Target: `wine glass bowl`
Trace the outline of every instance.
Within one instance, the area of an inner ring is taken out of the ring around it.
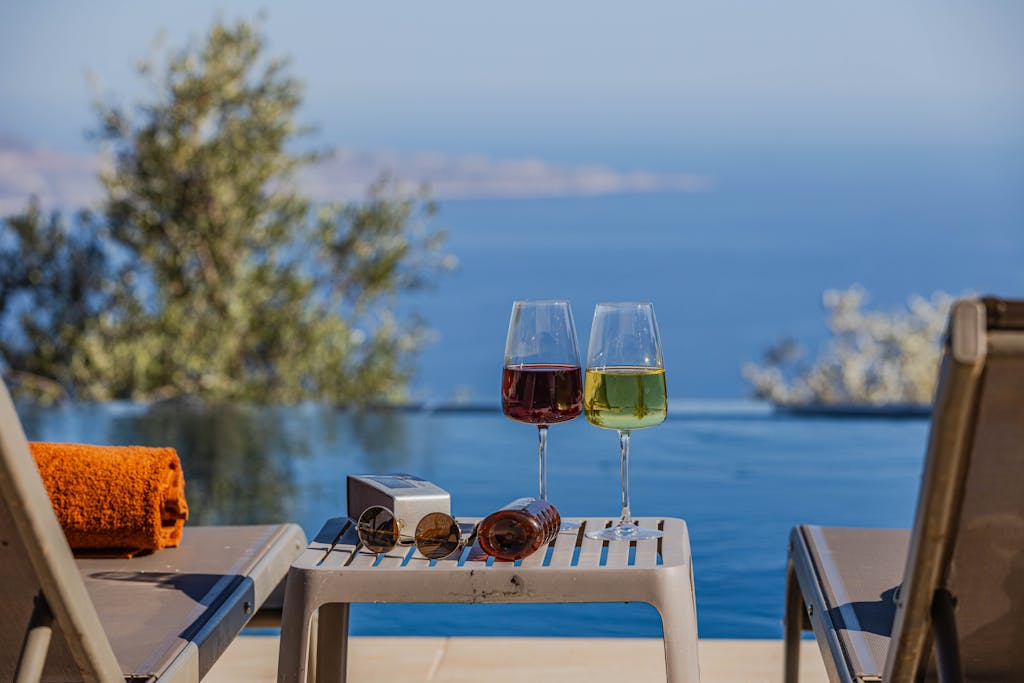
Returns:
[[[638,540],[661,537],[661,530],[641,528],[634,523],[631,516],[629,488],[629,448],[631,431],[660,425],[667,417],[667,394],[660,338],[652,304],[644,302],[600,303],[595,309],[589,344],[584,393],[584,410],[587,421],[598,427],[615,430],[619,433],[622,486],[622,514],[618,524],[611,528],[587,532],[587,537],[604,540]]]
[[[583,380],[577,339],[570,305],[568,301],[551,300],[547,301],[517,301],[513,303],[505,350],[501,390],[503,413],[512,420],[537,426],[539,446],[539,498],[547,501],[547,426],[575,419],[583,412]],[[577,529],[579,524],[563,521],[561,529]]]

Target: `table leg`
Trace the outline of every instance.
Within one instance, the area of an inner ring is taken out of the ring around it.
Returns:
[[[288,575],[282,616],[278,663],[278,683],[306,683],[310,670],[309,663],[315,660],[315,643],[311,643],[313,623],[315,621],[316,605],[306,603],[309,597],[300,572],[293,568]]]
[[[347,663],[349,608],[349,603],[329,603],[321,606],[319,610],[319,621],[317,631],[317,654],[316,677],[317,683],[345,683]]]
[[[306,648],[307,654],[304,678],[299,681],[299,683],[315,683],[317,644],[319,617],[319,610],[313,612],[310,621],[309,642]]]
[[[658,604],[653,604],[661,615],[666,663],[666,678],[668,683],[700,683],[698,644],[695,602],[693,587],[692,572],[682,566],[685,578],[678,576],[679,572],[667,570],[662,574],[658,594]]]

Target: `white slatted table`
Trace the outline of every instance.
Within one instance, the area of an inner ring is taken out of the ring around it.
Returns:
[[[278,682],[304,683],[309,669],[315,669],[317,683],[344,682],[348,637],[348,608],[350,603],[547,603],[645,602],[655,606],[662,618],[668,683],[699,683],[696,622],[689,538],[685,521],[672,518],[638,518],[640,526],[663,529],[664,538],[637,542],[592,540],[583,535],[587,529],[610,527],[616,520],[605,518],[577,519],[583,528],[562,533],[547,547],[518,562],[494,562],[475,545],[451,560],[429,561],[410,546],[400,546],[381,556],[361,548],[352,522],[346,518],[330,519],[288,572],[281,630]],[[478,518],[459,518],[464,530],[472,529]]]

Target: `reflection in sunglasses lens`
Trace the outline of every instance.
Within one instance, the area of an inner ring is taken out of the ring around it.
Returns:
[[[429,559],[436,560],[448,558],[457,552],[461,546],[460,542],[461,534],[457,523],[451,516],[438,512],[433,512],[423,517],[416,527],[415,536],[416,547],[423,556]]]
[[[360,516],[357,525],[357,534],[362,545],[372,552],[379,553],[389,552],[399,541],[399,528],[394,514],[384,507],[374,506],[365,510]]]

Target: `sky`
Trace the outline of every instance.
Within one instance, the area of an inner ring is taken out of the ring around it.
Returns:
[[[380,166],[392,166],[411,180],[431,179],[441,197],[570,195],[658,191],[706,191],[714,187],[714,160],[731,150],[842,146],[1004,146],[1024,143],[1024,3],[1005,1],[905,2],[647,2],[638,6],[603,2],[523,2],[507,8],[463,1],[430,4],[181,2],[159,4],[119,2],[64,3],[7,0],[0,7],[0,208],[10,208],[32,191],[71,203],[94,195],[95,146],[85,133],[95,124],[90,102],[96,92],[131,104],[149,93],[133,70],[162,33],[165,46],[178,47],[201,36],[215,18],[254,18],[262,8],[270,53],[292,58],[291,73],[307,83],[301,119],[319,128],[309,143],[340,148],[343,152],[320,180],[333,188],[362,186]]]
[[[0,217],[22,210],[32,194],[47,208],[77,209],[103,198],[95,174],[104,161],[86,132],[96,125],[91,103],[96,96],[130,105],[155,96],[134,69],[160,43],[172,50],[201,39],[216,19],[262,18],[269,55],[291,58],[290,74],[306,84],[299,120],[317,127],[306,148],[338,148],[332,160],[308,170],[301,188],[316,200],[357,199],[383,169],[413,185],[428,180],[461,265],[420,312],[437,327],[439,340],[424,359],[424,385],[449,396],[446,353],[475,360],[482,386],[493,388],[491,351],[501,345],[482,336],[503,329],[510,299],[573,293],[585,311],[591,296],[647,298],[692,293],[685,306],[662,308],[663,331],[677,340],[674,358],[715,357],[683,378],[686,395],[737,395],[743,388],[736,369],[781,335],[813,339],[822,330],[821,291],[860,282],[882,306],[902,304],[912,293],[1021,292],[1024,220],[1024,3],[1017,0],[789,1],[770,2],[651,0],[642,3],[526,0],[507,6],[456,0],[438,3],[318,3],[179,0],[159,3],[0,1]],[[652,285],[647,258],[619,259],[616,279],[600,270],[610,244],[657,244],[667,275]],[[511,255],[528,254],[532,265],[540,242],[548,245],[548,266],[524,278]],[[703,334],[688,334],[694,319],[719,321]],[[582,245],[604,251],[590,262],[576,258]],[[464,293],[473,292],[476,308],[466,309]],[[747,321],[734,329],[724,318]]]

